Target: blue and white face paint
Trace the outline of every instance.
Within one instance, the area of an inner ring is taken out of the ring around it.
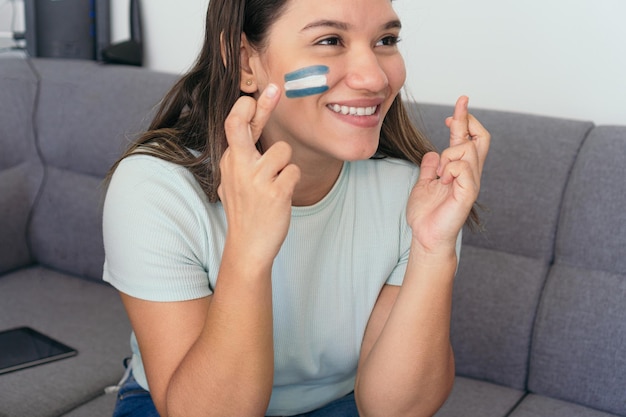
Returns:
[[[307,67],[288,73],[284,76],[285,84],[285,93],[288,98],[298,98],[313,95],[320,94],[328,90],[327,79],[326,75],[329,71],[328,67],[324,65],[316,65]]]

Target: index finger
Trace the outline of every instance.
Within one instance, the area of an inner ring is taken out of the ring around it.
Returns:
[[[250,123],[251,128],[251,132],[256,141],[260,137],[261,133],[278,102],[280,98],[279,89],[277,85],[270,83],[263,91],[258,99],[256,111]]]
[[[245,148],[256,151],[256,144],[265,125],[277,103],[279,98],[278,89],[275,85],[271,84],[263,91],[258,100],[248,96],[242,96],[236,101],[226,119],[224,126],[229,147],[238,148]]]

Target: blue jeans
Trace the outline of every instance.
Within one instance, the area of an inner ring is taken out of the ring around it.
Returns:
[[[118,393],[116,406],[112,417],[160,417],[151,398],[150,393],[142,388],[131,374],[123,384]],[[317,410],[293,417],[359,417],[354,397],[354,392],[336,400]]]
[[[160,417],[151,398],[150,393],[141,387],[136,381],[131,372],[129,376],[120,388],[117,395],[117,400],[114,412],[112,417]]]

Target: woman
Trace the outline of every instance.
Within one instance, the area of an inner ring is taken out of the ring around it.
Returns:
[[[104,226],[106,257],[104,277],[119,290],[133,328],[131,374],[119,393],[116,415],[202,416],[326,415],[343,416],[431,416],[447,397],[454,379],[454,363],[449,334],[452,285],[457,263],[459,235],[478,194],[481,171],[490,141],[488,132],[467,111],[467,97],[461,97],[447,123],[451,131],[450,147],[438,156],[410,124],[398,94],[405,81],[405,67],[397,46],[401,24],[389,0],[211,0],[207,14],[206,39],[196,65],[168,94],[150,128],[113,168],[105,205]]]

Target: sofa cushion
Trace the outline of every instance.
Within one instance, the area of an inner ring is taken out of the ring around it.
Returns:
[[[34,207],[29,237],[34,259],[45,266],[74,275],[101,281],[104,256],[102,240],[102,204],[104,197],[103,178],[111,166],[127,146],[130,140],[145,128],[156,105],[169,87],[176,81],[177,76],[170,74],[149,73],[139,68],[120,66],[104,66],[93,61],[58,59],[33,59],[32,64],[41,80],[36,117],[41,157],[46,165],[45,178],[42,184],[41,195]]]
[[[2,297],[0,320],[0,330],[24,325],[32,327],[77,349],[78,356],[3,375],[0,379],[0,415],[11,417],[22,417],[57,416],[74,408],[101,394],[106,386],[116,384],[123,373],[122,359],[130,354],[129,343],[130,327],[117,291],[107,285],[87,281],[38,267],[23,269],[0,278],[0,293]]]
[[[0,102],[0,150],[0,170],[12,167],[21,163],[28,159],[37,159],[34,137],[33,118],[37,96],[37,80],[26,60],[5,57],[0,59],[0,91],[2,95]]]
[[[109,394],[103,394],[66,414],[64,414],[60,417],[108,417],[112,415],[114,410],[117,396],[114,392]]]
[[[29,243],[27,237],[27,228],[33,204],[35,200],[40,183],[42,167],[35,163],[25,162],[8,169],[0,170],[0,217],[2,221],[2,228],[0,234],[0,274],[30,264],[32,259],[29,249]]]
[[[33,262],[28,248],[27,227],[30,210],[35,199],[42,175],[42,171],[37,154],[32,120],[37,98],[37,80],[27,62],[22,59],[2,57],[0,61],[0,93],[3,97],[0,101],[0,183],[0,217],[2,224],[0,235],[0,274]]]
[[[102,208],[104,195],[102,179],[95,177],[49,166],[46,171],[46,179],[37,203],[33,209],[30,231],[31,250],[39,263],[50,268],[97,281],[101,281],[104,258],[104,250],[102,236]]]
[[[517,255],[467,245],[463,248],[453,294],[451,334],[455,354],[457,375],[461,375],[497,383],[518,389],[525,389],[528,365],[528,355],[535,313],[547,268],[542,261]]]
[[[554,266],[548,280],[537,321],[530,364],[529,389],[535,393],[576,402],[580,404],[626,416],[626,403],[624,399],[626,383],[626,304],[626,276],[602,271],[595,271],[563,265]]]
[[[570,401],[596,409],[626,416],[625,388],[626,384],[626,261],[624,249],[626,245],[626,219],[622,212],[626,206],[626,183],[624,179],[624,161],[626,157],[626,128],[605,128],[594,129],[582,148],[565,195],[556,248],[555,265],[549,275],[537,318],[536,329],[532,345],[529,387],[533,392],[547,396]]]
[[[443,406],[435,415],[435,417],[505,417],[523,396],[525,392],[481,381],[456,376],[453,389],[449,397]]]
[[[626,242],[626,168],[623,163],[626,159],[626,127],[613,127],[603,126],[593,130],[581,150],[579,158],[572,172],[570,183],[565,198],[557,242],[558,260],[565,263],[590,269],[610,271],[626,275],[626,258],[625,254]]]
[[[566,402],[546,397],[531,394],[526,397],[522,401],[508,417],[599,417],[620,417],[616,415],[602,412],[578,405],[570,402]]]
[[[102,65],[89,60],[45,59],[33,59],[33,63],[43,80],[41,87],[37,117],[42,156],[48,165],[77,172],[103,177],[128,144],[147,126],[157,105],[165,93],[177,79],[177,75],[153,72],[148,77],[144,68],[110,65]]]

